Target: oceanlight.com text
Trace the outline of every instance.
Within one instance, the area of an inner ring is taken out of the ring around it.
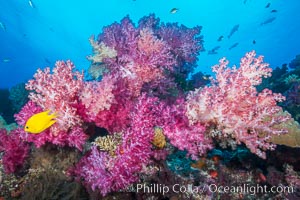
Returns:
[[[137,184],[136,187],[136,191],[134,192],[149,193],[157,193],[166,194],[170,192],[179,193],[207,193],[205,192],[212,193],[235,193],[255,195],[259,193],[293,193],[295,189],[291,186],[277,186],[267,187],[267,186],[245,184],[237,186],[228,186],[213,184],[208,185],[204,186],[195,186],[191,184],[185,185],[175,184],[171,186],[162,184]]]

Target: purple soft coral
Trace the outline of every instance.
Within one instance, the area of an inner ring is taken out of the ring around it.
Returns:
[[[161,150],[157,150],[153,147],[152,143],[154,136],[154,128],[158,126],[163,128],[167,137],[170,139],[172,144],[181,149],[187,149],[196,159],[197,155],[205,153],[207,149],[211,148],[211,140],[205,139],[204,134],[205,128],[201,124],[189,126],[187,117],[183,114],[185,113],[184,105],[171,107],[167,106],[164,102],[160,102],[158,98],[154,97],[148,97],[145,93],[136,101],[134,108],[130,114],[130,120],[127,128],[122,131],[122,141],[115,151],[115,156],[111,156],[106,152],[102,152],[94,146],[91,150],[70,172],[77,177],[81,177],[86,186],[91,187],[93,190],[98,189],[104,195],[111,191],[115,191],[123,189],[138,180],[138,174],[142,168],[151,162],[151,158],[155,158],[160,159],[166,157],[166,152]],[[101,176],[101,182],[99,178]]]
[[[122,137],[122,142],[115,151],[115,156],[112,156],[105,152],[100,152],[95,146],[91,150],[70,172],[77,177],[83,177],[85,185],[90,187],[94,190],[98,188],[103,195],[111,191],[116,191],[120,189],[123,189],[132,183],[138,180],[138,174],[144,165],[146,165],[150,162],[150,158],[153,153],[151,142],[154,136],[154,127],[156,124],[156,118],[158,109],[156,107],[157,98],[147,98],[144,94],[139,100],[130,116],[131,121],[130,126],[125,130],[123,130]]]
[[[0,129],[0,152],[4,152],[4,154],[2,158],[3,160],[4,169],[6,173],[11,173],[15,172],[23,166],[25,160],[28,156],[29,150],[30,150],[30,146],[21,139],[19,133],[21,131],[19,128],[12,131],[8,134],[6,130],[4,129]]]
[[[164,73],[165,70],[172,71],[176,70],[176,73],[183,73],[185,77],[195,66],[199,52],[203,49],[202,42],[202,36],[200,36],[201,27],[189,28],[182,25],[180,27],[177,23],[169,24],[160,24],[158,19],[153,15],[141,19],[137,27],[133,23],[128,16],[123,19],[120,24],[116,23],[104,28],[102,33],[98,36],[98,44],[103,44],[110,49],[116,51],[116,56],[103,58],[103,61],[111,74],[117,74],[129,82],[129,88],[137,97],[140,93],[143,85],[153,82],[161,82],[161,86],[171,74],[169,73]]]

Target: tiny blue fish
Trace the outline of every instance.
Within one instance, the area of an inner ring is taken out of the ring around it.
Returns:
[[[32,0],[29,0],[28,2],[30,6],[30,7],[35,8],[35,5]]]
[[[0,21],[0,28],[4,30],[5,31],[6,31],[6,27],[4,23]]]
[[[171,14],[173,14],[177,13],[179,9],[175,8],[172,8],[170,11]]]

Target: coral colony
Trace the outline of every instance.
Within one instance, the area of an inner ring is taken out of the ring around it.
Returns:
[[[0,130],[0,151],[4,152],[3,161],[5,172],[12,173],[21,167],[29,152],[29,142],[38,148],[48,143],[62,147],[73,147],[81,151],[83,155],[80,161],[73,167],[69,169],[68,174],[75,177],[87,187],[104,195],[112,191],[118,191],[138,182],[146,167],[158,160],[165,160],[174,148],[184,151],[194,160],[206,155],[207,151],[213,149],[216,144],[226,147],[232,147],[243,144],[254,154],[262,158],[266,158],[265,150],[274,150],[275,144],[270,143],[271,137],[289,132],[281,125],[292,118],[287,114],[283,114],[281,107],[277,106],[277,102],[284,101],[284,97],[266,88],[260,92],[256,89],[264,77],[270,77],[272,70],[263,60],[262,56],[257,57],[254,51],[247,53],[241,60],[239,67],[228,68],[228,61],[221,59],[219,64],[212,68],[216,78],[210,78],[211,84],[195,88],[187,78],[196,66],[197,57],[203,49],[201,27],[188,28],[176,23],[162,23],[153,14],[141,19],[136,26],[127,16],[120,22],[103,28],[98,37],[89,38],[95,54],[88,58],[92,64],[89,71],[95,79],[86,81],[82,72],[78,72],[71,61],[58,61],[53,69],[38,70],[31,80],[25,85],[29,93],[29,101],[14,118],[20,127],[8,134],[5,130]],[[24,132],[23,127],[30,116],[48,109],[57,114],[57,122],[47,130],[37,135]],[[87,150],[83,151],[91,134],[88,127],[92,125],[106,129],[108,135],[98,137]]]

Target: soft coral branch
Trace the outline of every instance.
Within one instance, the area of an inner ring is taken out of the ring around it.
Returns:
[[[39,147],[47,142],[63,146],[67,145],[76,147],[82,150],[82,146],[87,138],[81,127],[83,123],[82,117],[78,114],[77,109],[78,99],[84,84],[83,79],[83,74],[80,73],[74,70],[74,64],[70,61],[65,62],[61,61],[57,61],[54,69],[50,73],[50,68],[47,68],[43,71],[39,69],[32,80],[29,81],[26,85],[26,89],[30,91],[29,97],[31,101],[29,101],[15,117],[19,125],[24,126],[27,120],[33,115],[41,111],[50,110],[57,114],[56,123],[48,129],[37,135],[33,135],[23,132],[22,130],[21,135],[29,141],[34,142],[37,147]],[[74,133],[77,137],[73,137]]]
[[[29,95],[30,99],[44,110],[50,110],[58,114],[57,121],[51,128],[52,130],[52,134],[57,135],[59,131],[66,131],[74,126],[82,123],[80,116],[76,115],[76,109],[72,105],[77,103],[78,99],[78,95],[81,90],[83,86],[83,74],[77,72],[73,72],[74,66],[71,61],[64,62],[62,61],[58,61],[55,68],[53,69],[53,73],[50,73],[50,68],[46,68],[43,72],[40,68],[34,76],[34,79],[30,80],[26,85],[26,89],[32,91]]]
[[[265,89],[260,93],[254,88],[262,82],[262,78],[271,76],[272,69],[267,66],[269,65],[263,62],[263,56],[255,58],[255,51],[249,53],[241,60],[240,67],[231,69],[226,67],[228,63],[225,59],[220,60],[220,64],[213,67],[213,71],[216,72],[216,79],[212,79],[212,85],[197,89],[189,94],[187,99],[187,115],[191,123],[203,122],[209,125],[213,124],[218,129],[222,131],[221,139],[225,140],[229,137],[234,138],[238,144],[243,143],[254,153],[263,158],[265,158],[264,150],[269,149],[274,149],[274,145],[269,143],[268,141],[272,135],[284,134],[288,130],[279,129],[275,126],[288,120],[290,117],[289,115],[284,117],[278,115],[283,109],[276,104],[286,99],[280,94],[274,94],[271,90]]]

